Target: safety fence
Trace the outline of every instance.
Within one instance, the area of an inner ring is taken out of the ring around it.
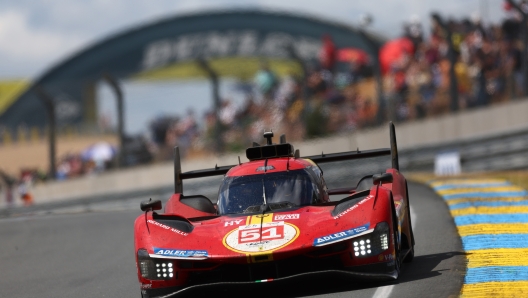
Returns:
[[[527,191],[505,180],[493,179],[471,179],[442,179],[430,181],[429,185],[445,200],[453,217],[465,251],[467,260],[467,271],[461,294],[462,297],[528,297],[528,204]]]
[[[528,129],[520,130],[502,134],[469,139],[460,141],[416,148],[400,150],[400,168],[404,171],[409,171],[434,172],[435,158],[438,154],[448,152],[459,152],[462,172],[477,172],[507,170],[517,170],[528,169]]]

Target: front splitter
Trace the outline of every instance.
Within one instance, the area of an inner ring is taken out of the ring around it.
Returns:
[[[355,281],[385,281],[396,280],[398,277],[398,273],[396,270],[386,273],[370,273],[340,270],[325,270],[321,271],[318,271],[302,273],[285,277],[257,281],[239,282],[222,282],[192,285],[183,289],[180,289],[162,296],[154,296],[158,298],[165,298],[176,297],[181,294],[197,289],[203,289],[226,286],[247,286],[254,285],[259,283],[268,282],[273,284],[288,281],[288,282],[299,281],[305,279],[309,279],[317,276],[318,277],[326,275],[330,275],[347,279],[351,279]]]

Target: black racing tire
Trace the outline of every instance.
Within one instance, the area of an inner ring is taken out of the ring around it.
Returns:
[[[413,245],[405,257],[403,261],[405,263],[409,263],[413,261],[414,257],[414,245]]]
[[[407,209],[408,222],[410,233],[410,238],[411,236],[410,243],[411,243],[409,252],[407,254],[403,262],[405,263],[409,263],[413,261],[414,257],[414,252],[415,240],[413,231],[412,224],[410,209],[410,203],[409,199],[407,181],[406,183],[406,189]]]

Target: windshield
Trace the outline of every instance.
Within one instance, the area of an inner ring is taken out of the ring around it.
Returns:
[[[223,182],[219,190],[218,207],[219,214],[255,213],[259,211],[265,200],[272,210],[308,205],[319,199],[319,192],[317,187],[313,183],[311,177],[307,171],[303,169],[284,172],[269,173],[265,174],[233,177],[226,177]]]

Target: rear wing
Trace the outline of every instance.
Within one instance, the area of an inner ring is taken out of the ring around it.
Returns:
[[[390,136],[390,148],[377,149],[360,151],[360,150],[345,152],[325,154],[302,157],[304,159],[309,159],[316,163],[320,163],[367,158],[391,155],[392,168],[399,170],[399,165],[395,126],[391,121],[389,124]],[[221,175],[225,175],[230,169],[237,165],[220,166],[222,167],[215,166],[214,168],[199,170],[184,172],[181,171],[181,161],[179,153],[179,149],[176,145],[174,149],[174,177],[175,193],[183,193],[183,185],[182,181],[185,179],[189,179]],[[299,157],[297,149],[295,156]]]

